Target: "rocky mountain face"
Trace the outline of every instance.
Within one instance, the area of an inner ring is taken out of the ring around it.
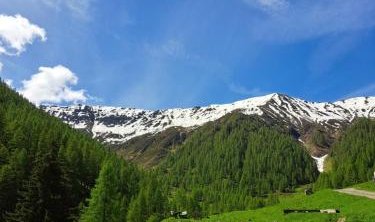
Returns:
[[[212,105],[205,107],[196,107],[184,109],[179,108],[153,111],[140,109],[99,106],[76,105],[72,106],[40,106],[46,112],[61,119],[72,127],[86,131],[99,140],[115,147],[133,147],[127,150],[133,155],[126,155],[131,159],[137,159],[145,152],[149,152],[148,147],[159,147],[161,153],[166,154],[165,147],[181,143],[189,132],[208,122],[217,120],[225,115],[235,112],[240,112],[246,115],[256,115],[263,119],[288,129],[294,137],[303,143],[312,156],[320,157],[328,153],[330,145],[338,135],[339,131],[357,117],[375,118],[375,97],[360,97],[334,102],[310,102],[280,94],[274,94],[246,99],[229,104],[217,105]],[[158,152],[156,160],[164,156]],[[155,138],[164,138],[160,140]]]

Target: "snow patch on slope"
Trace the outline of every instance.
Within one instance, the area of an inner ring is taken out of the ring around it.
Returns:
[[[325,155],[321,157],[316,157],[312,156],[312,157],[315,161],[317,165],[319,173],[320,172],[324,172],[324,162],[325,160],[328,156],[328,154]]]

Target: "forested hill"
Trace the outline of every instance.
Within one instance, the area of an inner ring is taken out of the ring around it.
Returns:
[[[2,83],[0,90],[0,221],[147,221],[158,221],[166,216],[169,210],[188,210],[194,217],[236,209],[245,209],[262,206],[275,200],[271,196],[266,199],[264,195],[279,191],[292,191],[297,185],[313,182],[318,173],[314,162],[301,146],[286,133],[272,127],[259,118],[236,113],[230,114],[216,121],[208,123],[197,130],[181,145],[167,159],[157,171],[143,172],[109,152],[102,145],[40,110]]]
[[[20,221],[29,222],[52,221],[110,221],[125,221],[128,216],[128,208],[134,198],[141,192],[147,202],[146,206],[149,210],[143,212],[143,217],[161,218],[165,210],[160,210],[163,205],[158,203],[156,207],[151,207],[157,204],[148,200],[159,198],[155,193],[148,192],[149,177],[133,166],[128,164],[107,151],[102,145],[80,132],[71,128],[57,119],[36,108],[3,83],[0,83],[0,221]],[[152,179],[153,189],[157,190],[158,180]]]
[[[359,118],[345,131],[339,140],[335,142],[329,157],[326,161],[326,172],[320,175],[316,185],[318,187],[330,187],[339,188],[367,181],[372,179],[375,168],[375,119]]]
[[[314,182],[318,175],[317,169],[313,160],[299,143],[286,133],[268,124],[256,116],[248,116],[241,113],[232,113],[216,121],[208,123],[197,130],[160,165],[159,169],[173,191],[174,201],[171,206],[178,210],[189,209],[195,216],[212,214],[220,212],[258,207],[268,203],[269,198],[261,198],[276,192],[291,192],[299,185]]]
[[[77,105],[69,106],[41,106],[41,108],[50,114],[59,118],[73,127],[89,133],[93,137],[104,143],[109,144],[128,160],[146,167],[154,167],[169,154],[172,145],[181,144],[190,133],[208,122],[217,120],[227,114],[234,112],[240,112],[247,115],[255,115],[265,120],[272,120],[279,125],[294,131],[294,137],[303,142],[310,154],[315,157],[321,157],[329,153],[332,144],[339,134],[341,130],[348,126],[356,117],[375,118],[375,97],[358,97],[335,102],[310,102],[295,98],[286,95],[273,93],[268,95],[250,98],[228,104],[214,105],[203,107],[181,108],[157,110],[143,110],[143,109],[100,106]]]

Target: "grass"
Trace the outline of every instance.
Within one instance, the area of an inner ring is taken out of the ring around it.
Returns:
[[[369,182],[358,184],[353,186],[353,188],[359,189],[361,190],[374,191],[375,193],[375,185],[374,181],[369,181]]]
[[[332,190],[323,190],[306,197],[303,193],[297,193],[293,195],[280,197],[280,203],[276,205],[262,208],[261,209],[244,211],[237,211],[210,216],[211,217],[199,220],[205,222],[246,222],[250,221],[261,222],[284,222],[288,221],[325,222],[332,221],[336,222],[340,218],[346,217],[346,222],[371,222],[375,221],[375,200],[338,193]],[[309,209],[340,209],[341,213],[337,214],[304,213],[295,213],[284,215],[282,210],[286,208]],[[167,219],[163,222],[182,222],[195,221],[195,220]]]

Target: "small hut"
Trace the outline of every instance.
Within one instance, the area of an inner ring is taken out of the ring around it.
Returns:
[[[170,211],[171,216],[176,217],[174,218],[184,219],[188,218],[188,214],[187,211],[181,211],[183,212],[179,211]]]
[[[304,191],[305,195],[309,195],[313,194],[313,192],[312,188],[306,188]]]

